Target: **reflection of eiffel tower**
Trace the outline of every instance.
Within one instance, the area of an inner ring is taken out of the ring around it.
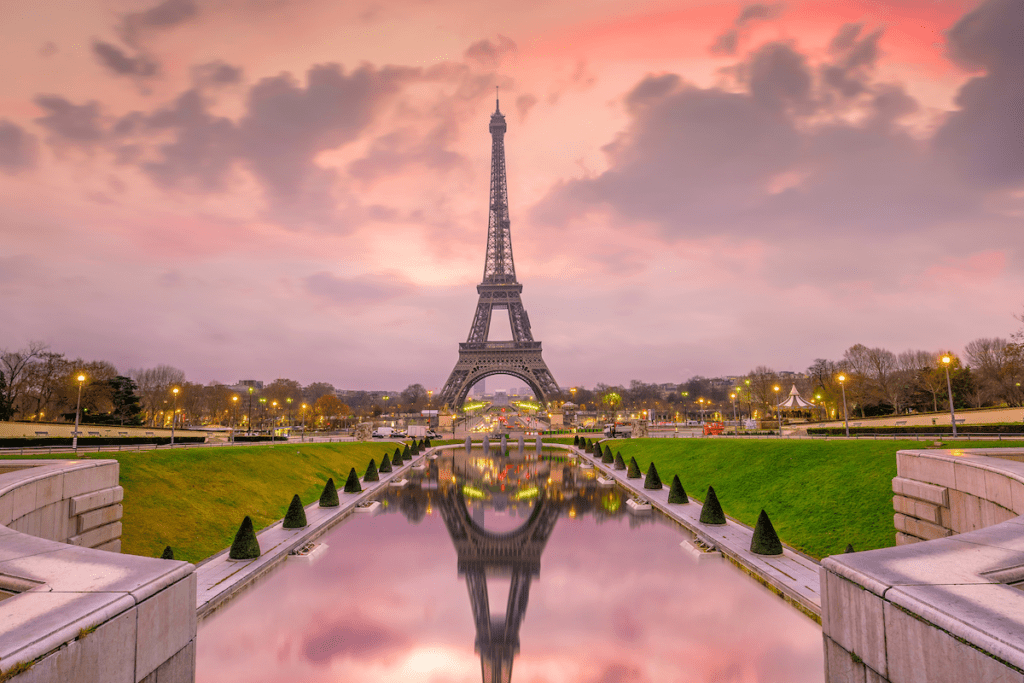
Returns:
[[[465,575],[477,633],[475,645],[481,656],[483,683],[510,683],[514,656],[519,652],[519,629],[525,615],[532,578],[539,575],[541,555],[560,513],[560,505],[543,491],[539,494],[527,523],[510,533],[494,533],[486,531],[470,517],[461,488],[452,484],[440,496],[439,508],[458,554],[458,572]],[[487,587],[487,575],[512,576],[504,621],[492,620]]]
[[[517,377],[529,385],[537,400],[543,402],[559,389],[542,356],[541,342],[534,341],[528,316],[521,299],[522,285],[517,281],[512,250],[504,146],[504,137],[507,127],[505,118],[496,104],[496,111],[492,114],[489,127],[492,138],[492,161],[486,258],[483,280],[477,287],[479,296],[478,305],[467,341],[459,345],[459,360],[438,396],[438,403],[455,409],[462,406],[471,387],[482,379],[495,374],[505,374]],[[504,309],[508,314],[513,339],[506,341],[489,341],[492,312]]]

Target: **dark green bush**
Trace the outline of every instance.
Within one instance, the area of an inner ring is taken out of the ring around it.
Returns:
[[[137,437],[93,437],[85,436],[78,439],[79,448],[114,445],[134,445],[139,444],[154,445],[167,445],[170,441],[170,436],[162,437],[151,436]],[[67,447],[72,445],[72,437],[6,437],[0,439],[0,447],[27,448],[54,447]],[[175,444],[206,442],[204,437],[175,436]],[[83,431],[87,426],[83,425]]]
[[[689,499],[682,485],[678,475],[674,475],[670,488],[668,503],[673,504],[689,504]]]
[[[655,490],[659,490],[663,488],[662,482],[655,466],[654,462],[651,462],[647,471],[644,486],[645,489]]]
[[[606,464],[610,464],[614,462],[614,458],[610,449],[607,445],[604,448],[603,453],[602,462]]]
[[[338,507],[340,503],[336,487],[333,478],[329,478],[327,481],[319,500],[319,506],[325,508],[334,507]]]
[[[850,434],[889,436],[903,434],[938,435],[952,435],[952,426],[949,422],[949,414],[943,418],[937,418],[938,424],[930,425],[872,426],[850,427]],[[975,434],[1024,434],[1024,423],[1002,423],[1000,424],[957,424],[958,435]],[[807,430],[808,435],[822,435],[841,436],[845,434],[845,426],[837,427],[814,427]],[[945,418],[945,424],[941,423]]]
[[[403,465],[403,456],[402,452],[397,449],[392,459],[392,465],[399,467]]]
[[[388,473],[392,472],[392,463],[387,453],[383,457],[379,467],[378,468],[378,472]]]
[[[283,522],[283,528],[288,529],[297,529],[307,526],[307,521],[303,506],[297,493],[291,501]]]
[[[622,470],[626,469],[626,465],[621,455],[617,450],[614,462],[614,470]]]
[[[358,476],[354,467],[350,471],[344,487],[344,493],[358,493],[362,491],[362,488]]]
[[[713,487],[709,486],[701,512],[699,520],[701,524],[714,525],[726,525],[726,518]]]
[[[254,559],[260,557],[261,551],[250,516],[245,516],[235,536],[229,551],[229,559],[238,560]]]
[[[401,453],[401,457],[403,461],[409,459],[411,456],[411,450],[407,443]]]
[[[755,527],[753,537],[751,542],[750,551],[756,554],[763,555],[779,555],[783,554],[783,548],[780,540],[766,512],[762,508]]]
[[[424,447],[427,448],[431,448],[432,446],[431,442],[429,438],[424,439]]]
[[[170,546],[166,546],[161,555],[161,559],[170,560],[174,560],[174,554],[172,549]]]
[[[640,478],[642,474],[639,467],[635,457],[631,457],[627,470],[627,478]]]
[[[574,435],[573,444],[574,448],[579,446],[580,438],[578,434]]]
[[[379,477],[378,470],[376,466],[375,461],[371,458],[368,465],[363,477],[363,481],[368,482],[379,481]]]
[[[844,554],[852,553],[856,552],[855,551],[853,547],[852,544],[848,544],[844,550]]]

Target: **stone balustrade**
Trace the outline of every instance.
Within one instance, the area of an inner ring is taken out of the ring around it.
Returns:
[[[822,620],[827,683],[911,683],[919,681],[934,683],[973,681],[1024,683],[1024,515],[1024,450],[1014,449],[901,450],[897,455],[897,476],[893,481],[897,547],[825,558],[821,564]]]
[[[187,683],[194,680],[196,619],[195,610],[196,582],[192,564],[119,554],[123,490],[118,485],[118,462],[111,460],[23,460],[0,462],[0,677],[15,683],[47,683],[57,681],[92,683]]]

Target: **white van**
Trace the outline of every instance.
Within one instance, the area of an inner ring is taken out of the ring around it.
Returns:
[[[390,438],[395,429],[388,427],[379,427],[371,434],[372,438]]]

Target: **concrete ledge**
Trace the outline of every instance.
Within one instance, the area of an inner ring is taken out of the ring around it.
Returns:
[[[893,483],[897,547],[825,558],[822,562],[822,617],[828,683],[873,680],[883,683],[990,681],[1024,683],[1024,591],[1012,585],[1024,581],[1024,517],[1019,516],[1024,509],[1024,464],[1018,460],[1022,453],[1012,449],[968,449],[947,451],[901,451],[897,456],[897,476]],[[863,643],[866,634],[880,634],[884,649],[880,654],[877,638]],[[849,633],[852,623],[858,636]]]
[[[117,461],[6,461],[0,479],[0,518],[8,520],[0,529],[0,573],[17,594],[0,602],[0,672],[6,673],[17,664],[31,664],[31,668],[9,679],[16,683],[71,681],[86,683],[138,683],[194,644],[196,630],[194,604],[196,578],[192,564],[120,554],[121,501]],[[175,683],[188,683],[194,679],[194,649],[191,668],[184,674],[175,673],[165,680]],[[180,665],[173,672],[185,671]]]

